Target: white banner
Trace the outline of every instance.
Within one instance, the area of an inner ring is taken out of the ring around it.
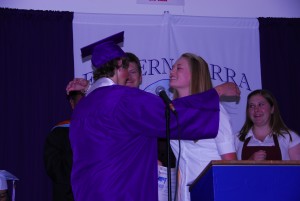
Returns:
[[[183,53],[188,52],[197,54],[205,59],[208,63],[210,67],[211,77],[214,85],[229,81],[233,81],[240,87],[242,94],[239,102],[223,102],[224,105],[231,117],[234,132],[238,131],[244,122],[245,118],[246,99],[249,92],[255,89],[261,88],[258,21],[257,19],[241,18],[224,18],[204,17],[172,16],[166,12],[163,16],[152,15],[120,15],[98,14],[81,14],[75,13],[73,22],[74,42],[75,77],[83,77],[87,79],[92,78],[90,61],[83,62],[81,58],[80,48],[116,33],[125,31],[124,39],[125,38],[123,50],[136,54],[141,59],[143,78],[143,82],[140,88],[147,91],[154,93],[157,86],[164,86],[167,90],[169,79],[169,72],[176,59]]]

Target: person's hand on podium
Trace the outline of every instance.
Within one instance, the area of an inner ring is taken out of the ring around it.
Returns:
[[[253,160],[258,161],[266,160],[267,153],[265,152],[267,151],[261,150],[258,151],[253,153],[251,157],[250,156],[249,160]]]

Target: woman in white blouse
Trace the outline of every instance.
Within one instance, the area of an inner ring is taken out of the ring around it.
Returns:
[[[246,120],[236,139],[236,147],[238,159],[245,160],[300,160],[300,136],[286,126],[280,115],[280,112],[275,97],[267,90],[260,89],[254,91],[249,94],[247,99]]]

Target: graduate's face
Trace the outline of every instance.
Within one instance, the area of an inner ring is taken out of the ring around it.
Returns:
[[[128,67],[129,76],[128,80],[126,82],[126,86],[138,88],[142,81],[142,77],[139,73],[138,69],[138,65],[134,62],[129,62],[129,69]]]
[[[117,83],[115,84],[124,85],[125,85],[127,80],[128,80],[129,75],[128,70],[128,68],[121,67],[123,64],[122,65],[122,60],[121,58],[118,62],[118,66],[121,68],[119,68],[116,70],[117,78]]]
[[[180,57],[175,63],[173,66],[172,70],[170,72],[170,87],[179,90],[189,90],[190,86],[191,78],[191,72],[188,61],[186,58]]]
[[[252,121],[255,126],[261,126],[268,125],[270,124],[271,116],[272,115],[274,111],[274,107],[271,107],[271,105],[269,103],[262,95],[258,94],[257,95],[253,95],[253,96],[249,98],[248,105],[248,113],[249,117]]]

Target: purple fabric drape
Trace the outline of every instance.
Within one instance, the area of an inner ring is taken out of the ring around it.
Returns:
[[[300,126],[298,116],[300,113],[300,95],[299,91],[300,85],[300,81],[299,77],[300,71],[300,18],[259,18],[260,44],[262,83],[263,88],[270,90],[275,96],[277,98],[282,117],[287,125],[289,127],[299,133],[300,131]]]
[[[0,169],[4,169],[9,171],[18,177],[20,181],[16,182],[17,186],[16,193],[16,200],[29,201],[51,201],[51,186],[49,178],[47,177],[43,163],[43,148],[45,139],[51,128],[58,122],[69,118],[71,109],[66,99],[65,90],[68,81],[72,79],[74,75],[72,25],[73,13],[65,12],[23,10],[0,8],[0,84],[1,88],[0,123],[2,131],[0,133],[0,151],[1,155],[0,164]]]

